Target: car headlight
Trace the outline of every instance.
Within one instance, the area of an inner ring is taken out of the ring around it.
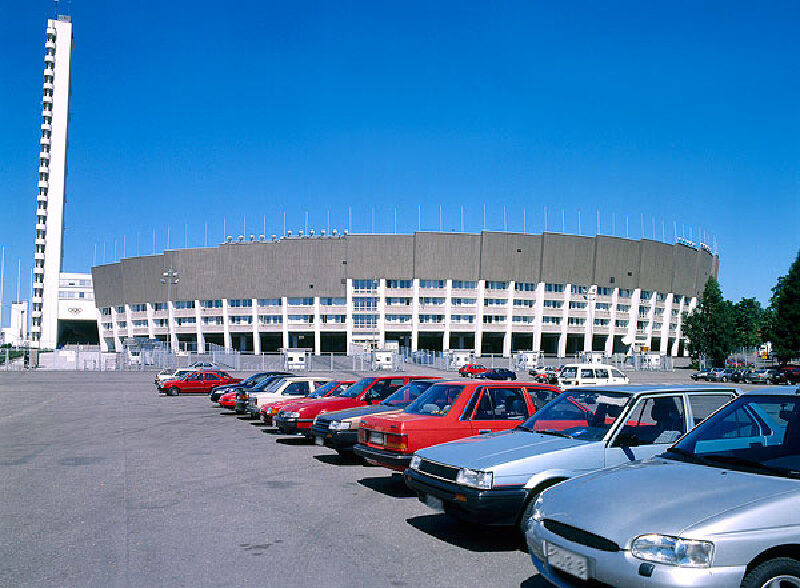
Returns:
[[[409,465],[410,469],[418,470],[421,463],[421,457],[415,454],[412,457]]]
[[[279,415],[280,416],[286,419],[296,419],[300,417],[299,412],[289,411],[287,412],[280,412]]]
[[[631,548],[632,555],[637,558],[648,561],[683,567],[706,568],[711,566],[714,550],[713,542],[686,539],[679,537],[651,534],[636,537],[633,541]]]
[[[540,494],[535,500],[533,509],[531,515],[531,519],[537,522],[543,520],[543,513],[542,508],[543,502],[543,498]]]
[[[491,489],[493,482],[493,473],[473,470],[465,468],[461,468],[457,474],[456,483],[481,489]]]
[[[329,430],[347,430],[351,429],[351,422],[347,421],[331,421],[329,425]]]

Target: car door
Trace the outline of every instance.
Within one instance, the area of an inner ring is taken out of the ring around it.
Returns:
[[[578,385],[595,385],[596,383],[594,369],[582,367],[578,369]]]
[[[525,421],[530,416],[530,412],[523,387],[485,386],[476,402],[470,421],[473,436],[513,428]]]
[[[608,368],[599,368],[599,367],[595,369],[595,380],[598,385],[607,385],[610,381]]]
[[[203,378],[203,382],[202,391],[208,391],[215,386],[220,385],[224,383],[223,379],[216,373],[206,373]]]
[[[192,373],[187,376],[183,381],[183,385],[181,387],[182,392],[196,392],[202,390],[203,378],[203,374],[199,373]]]
[[[310,392],[310,386],[308,381],[299,381],[297,382],[293,382],[287,385],[287,387],[283,390],[282,395],[285,396],[307,396]]]
[[[625,420],[608,443],[605,454],[605,467],[648,458],[663,452],[687,431],[687,412],[684,394],[669,395],[645,396],[639,398],[633,408],[624,416]]]
[[[690,422],[692,428],[696,426],[721,406],[731,400],[735,396],[733,392],[728,393],[710,394],[688,393],[690,415]]]

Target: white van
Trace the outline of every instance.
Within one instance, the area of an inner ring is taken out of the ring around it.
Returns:
[[[605,364],[568,364],[561,368],[558,380],[558,386],[563,389],[568,389],[583,386],[598,386],[628,384],[630,380],[623,372],[612,366]]]

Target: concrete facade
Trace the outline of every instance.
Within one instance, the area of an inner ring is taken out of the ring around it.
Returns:
[[[217,247],[168,251],[160,255],[131,258],[92,269],[101,346],[118,348],[125,337],[145,336],[195,348],[209,342],[255,352],[300,345],[318,352],[346,349],[355,344],[381,345],[387,340],[398,340],[414,349],[432,347],[444,350],[467,347],[479,355],[486,352],[507,354],[525,348],[563,355],[592,348],[609,354],[634,345],[675,355],[681,350],[680,313],[694,307],[708,277],[718,272],[718,258],[701,249],[646,240],[637,241],[607,236],[589,237],[551,233],[541,235],[489,232],[477,234],[424,232],[411,235],[352,235],[333,237],[297,237],[223,244]],[[178,274],[178,283],[167,284],[163,274],[170,270]]]

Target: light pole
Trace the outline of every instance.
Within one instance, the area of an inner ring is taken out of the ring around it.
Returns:
[[[171,285],[179,283],[179,273],[173,268],[171,267],[163,272],[160,281],[162,285],[166,284],[168,288],[167,299],[168,323],[168,332],[170,347],[172,346],[172,336],[173,332],[171,312],[170,310],[171,292]]]

